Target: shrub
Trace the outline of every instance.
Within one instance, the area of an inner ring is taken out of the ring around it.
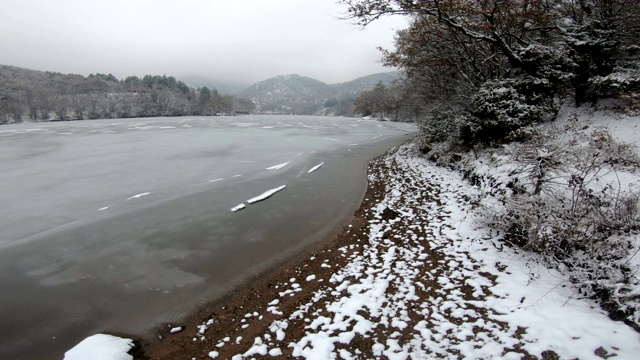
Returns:
[[[547,80],[528,77],[520,79],[504,79],[488,81],[484,83],[473,97],[471,116],[466,117],[460,131],[462,141],[473,143],[500,143],[506,141],[509,134],[518,129],[544,120],[553,117],[558,111],[553,99],[554,95],[553,85]]]
[[[506,192],[492,191],[493,207],[487,206],[487,219],[490,226],[506,232],[506,239],[517,246],[543,255],[549,264],[568,271],[571,280],[583,296],[598,298],[605,303],[608,309],[640,330],[640,319],[637,312],[640,307],[640,294],[632,292],[634,277],[626,263],[640,229],[640,192],[622,183],[617,173],[621,171],[636,172],[639,163],[637,154],[629,145],[617,143],[606,129],[598,127],[594,129],[578,129],[577,122],[569,125],[567,130],[572,136],[564,140],[550,138],[511,146],[510,183],[498,185],[512,190]]]

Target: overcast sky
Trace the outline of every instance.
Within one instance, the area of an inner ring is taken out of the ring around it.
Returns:
[[[333,0],[3,0],[0,9],[0,63],[38,70],[87,75],[91,73],[113,73],[118,79],[129,75],[164,74],[178,77],[192,74],[209,76],[216,79],[251,84],[273,76],[295,73],[331,83],[348,81],[367,74],[392,70],[381,65],[377,46],[392,48],[394,31],[406,26],[405,20],[398,17],[385,18],[362,30],[348,21],[335,19],[346,11]]]

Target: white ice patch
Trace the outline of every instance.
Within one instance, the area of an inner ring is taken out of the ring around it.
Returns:
[[[286,185],[282,185],[282,186],[269,190],[260,195],[255,197],[248,200],[247,199],[247,203],[252,204],[266,199],[270,197],[276,193],[282,190],[286,187]]]
[[[312,173],[317,170],[324,165],[324,162],[321,163],[311,168],[308,172],[309,173],[307,174]]]
[[[224,178],[216,178],[218,179],[214,179],[207,181],[210,183],[216,182],[224,180]]]
[[[243,203],[240,204],[230,209],[232,213],[233,212],[236,212],[245,208],[246,208],[246,205]]]
[[[283,168],[288,165],[291,161],[289,161],[284,163],[283,163],[273,166],[266,168],[266,170],[277,170]]]
[[[104,334],[96,334],[85,339],[65,353],[64,360],[85,360],[89,359],[96,360],[130,360],[134,358],[128,353],[134,345],[132,340]]]
[[[103,207],[97,210],[100,211],[107,210],[109,207],[110,206],[105,206],[107,207]]]
[[[136,199],[150,194],[150,192],[144,192],[146,193],[141,193],[130,197],[126,199],[127,201],[132,199]]]

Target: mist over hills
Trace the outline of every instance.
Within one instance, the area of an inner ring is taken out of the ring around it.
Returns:
[[[335,84],[328,84],[312,78],[293,74],[276,76],[257,83],[239,93],[238,97],[252,100],[256,106],[256,111],[265,112],[307,114],[312,114],[322,109],[323,105],[330,99],[333,104],[348,103],[352,104],[362,91],[373,89],[380,81],[387,86],[399,78],[399,72],[389,72],[369,75],[347,82]]]
[[[207,76],[191,74],[191,75],[180,76],[179,79],[185,83],[190,87],[197,89],[207,86],[210,89],[214,89],[220,93],[224,94],[235,95],[247,88],[251,84],[244,82],[226,81],[217,79]]]
[[[227,94],[242,85],[238,83],[213,82],[209,78],[202,76],[186,77],[187,83],[172,76],[146,75],[140,78],[134,75],[119,80],[111,74],[92,74],[88,76],[34,70],[0,64],[0,124],[25,121],[37,121],[164,116],[204,115],[246,113],[266,113],[353,116],[355,98],[363,91],[372,89],[380,82],[388,85],[398,78],[398,72],[373,74],[340,84],[327,84],[312,78],[293,74],[273,77],[250,86],[235,96]]]

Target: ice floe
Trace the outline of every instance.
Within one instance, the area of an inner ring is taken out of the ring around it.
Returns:
[[[246,208],[246,205],[243,203],[240,204],[230,209],[231,212],[236,212],[245,208]]]
[[[324,165],[324,162],[321,163],[311,168],[308,172],[309,173],[311,173],[317,170]]]
[[[289,161],[284,163],[283,163],[273,166],[266,168],[266,170],[277,170],[282,168],[288,165],[291,161]]]
[[[150,194],[150,192],[145,192],[143,193],[137,194],[126,199],[127,201],[133,199],[141,198],[142,197]]]
[[[254,203],[264,200],[270,197],[276,193],[282,190],[287,186],[283,185],[276,188],[267,191],[259,195],[248,200],[247,199],[247,203],[251,204]]]

